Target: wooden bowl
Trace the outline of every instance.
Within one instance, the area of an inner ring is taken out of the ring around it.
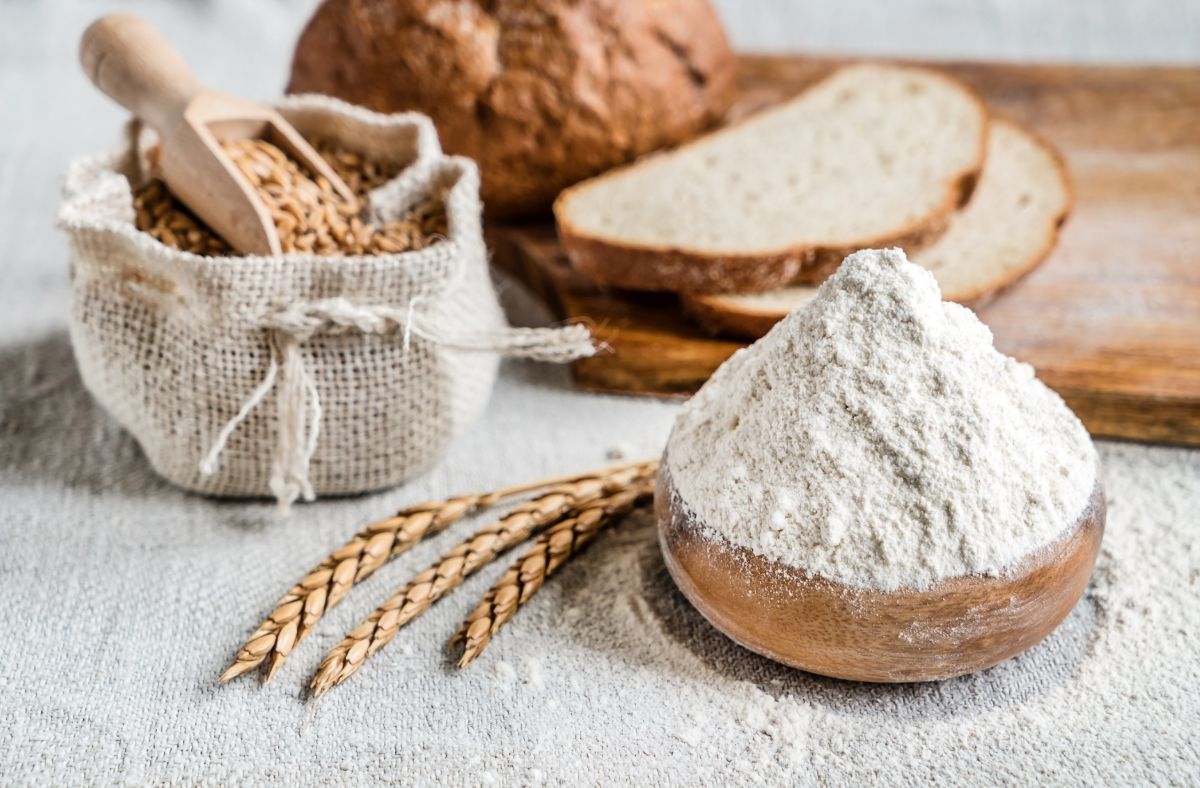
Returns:
[[[746,648],[787,665],[830,677],[871,682],[906,682],[939,680],[986,669],[1037,644],[1065,618],[1084,592],[1099,549],[1105,521],[1105,500],[1098,480],[1088,504],[1068,536],[1026,558],[1014,571],[998,577],[972,576],[944,580],[926,590],[871,591],[847,586],[768,560],[741,547],[712,541],[681,504],[664,461],[658,477],[655,504],[661,546],[668,571],[684,595],[717,629]]]

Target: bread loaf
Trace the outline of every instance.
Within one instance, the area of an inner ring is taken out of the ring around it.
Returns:
[[[562,188],[657,148],[676,144],[697,134],[725,114],[734,94],[734,58],[718,18],[706,0],[457,0],[325,0],[302,33],[294,57],[288,92],[329,94],[380,112],[415,110],[433,118],[446,151],[475,158],[483,175],[482,195],[489,216],[510,216],[546,209]]]
[[[912,249],[936,237],[968,193],[983,162],[987,110],[970,90],[946,76],[924,69],[865,64],[842,68],[791,100],[673,150],[644,158],[632,165],[581,183],[562,193],[554,206],[560,236],[575,267],[594,280],[623,288],[701,293],[763,290],[797,281],[821,281],[852,250],[900,244]]]
[[[1071,205],[1071,191],[1064,164],[1053,149],[1013,122],[995,119],[990,125],[987,160],[970,203],[952,219],[949,227],[938,241],[912,255],[911,261],[934,272],[944,299],[977,307],[1036,267],[1051,250]],[[815,286],[794,286],[758,293],[684,297],[685,308],[709,326],[725,332],[751,338],[763,336],[776,322],[815,295]]]

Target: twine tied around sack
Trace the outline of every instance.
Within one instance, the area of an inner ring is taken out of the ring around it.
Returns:
[[[278,415],[277,437],[269,485],[284,512],[298,498],[310,501],[316,498],[307,473],[319,439],[322,416],[321,397],[305,366],[301,346],[317,334],[359,333],[381,335],[402,331],[402,348],[407,354],[414,336],[448,349],[499,354],[509,357],[564,363],[593,355],[597,350],[585,325],[571,325],[553,328],[511,328],[471,334],[458,334],[419,324],[420,296],[413,298],[405,309],[387,305],[356,305],[342,297],[300,303],[282,307],[265,316],[261,326],[268,332],[270,363],[261,383],[252,391],[235,416],[226,423],[200,464],[200,472],[208,477],[217,471],[218,460],[233,433],[273,389],[277,389]]]

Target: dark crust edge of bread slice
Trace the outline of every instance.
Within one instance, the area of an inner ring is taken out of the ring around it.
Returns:
[[[745,339],[756,340],[764,336],[785,314],[770,312],[734,309],[722,304],[719,300],[703,295],[680,295],[680,302],[683,312],[705,329],[714,335],[725,335]]]
[[[564,217],[563,204],[572,192],[597,186],[607,173],[564,190],[554,202],[554,213],[559,239],[572,265],[583,275],[599,283],[623,289],[677,292],[687,294],[711,294],[762,291],[797,283],[821,282],[837,268],[846,255],[859,249],[901,246],[914,250],[933,242],[944,232],[953,213],[969,200],[986,157],[986,143],[990,119],[988,106],[972,87],[935,69],[898,64],[896,68],[919,71],[952,85],[975,103],[983,119],[975,161],[949,181],[942,201],[928,216],[891,233],[843,246],[804,245],[746,255],[732,254],[709,254],[673,247],[617,243],[576,230]],[[676,148],[652,153],[650,157],[676,153],[705,138],[701,136]],[[836,74],[844,65],[786,101],[795,100]],[[709,133],[718,134],[734,130],[752,116]],[[637,167],[644,158],[624,166],[630,168]]]
[[[1065,194],[1062,208],[1054,217],[1048,230],[1046,242],[1021,265],[990,282],[974,289],[956,293],[944,298],[975,309],[982,307],[1040,266],[1054,249],[1064,225],[1076,206],[1077,196],[1064,156],[1049,140],[1020,122],[997,115],[991,122],[1004,124],[1026,136],[1047,155],[1057,172]]]
[[[1017,283],[1043,263],[1055,246],[1061,229],[1076,205],[1076,193],[1065,161],[1060,151],[1043,137],[1022,124],[1000,116],[994,116],[990,122],[1005,124],[1024,134],[1046,153],[1057,171],[1066,195],[1062,209],[1055,216],[1048,231],[1047,241],[1020,266],[1015,267],[999,278],[979,287],[950,295],[943,298],[973,309],[980,308]],[[731,308],[723,303],[719,294],[712,298],[702,294],[682,294],[680,300],[684,311],[708,330],[716,334],[725,334],[747,339],[761,339],[786,313],[745,310]],[[788,284],[803,284],[797,281]]]

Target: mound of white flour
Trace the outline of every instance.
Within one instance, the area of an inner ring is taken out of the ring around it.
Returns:
[[[1060,398],[1034,377],[1033,369],[994,350],[991,333],[966,307],[942,302],[934,277],[895,249],[852,254],[810,302],[779,323],[770,333],[726,362],[681,411],[668,444],[668,467],[681,499],[716,536],[773,560],[850,585],[876,589],[923,588],[948,577],[1001,572],[1063,534],[1085,508],[1096,478],[1096,453],[1087,432]]]

